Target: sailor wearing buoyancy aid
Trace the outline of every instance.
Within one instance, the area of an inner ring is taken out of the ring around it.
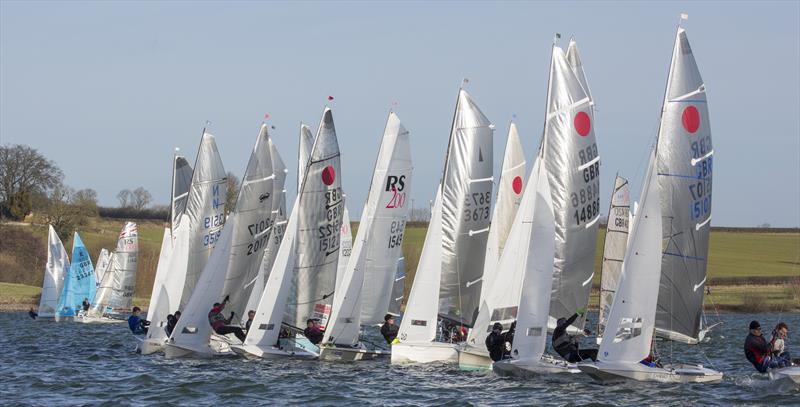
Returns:
[[[587,359],[596,360],[598,349],[579,349],[580,339],[576,336],[567,334],[567,328],[576,320],[578,316],[583,316],[585,313],[585,308],[580,308],[570,318],[566,319],[562,317],[558,319],[557,324],[552,337],[552,344],[557,353],[570,363],[575,363]]]

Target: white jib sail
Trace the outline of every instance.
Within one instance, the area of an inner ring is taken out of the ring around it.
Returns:
[[[433,207],[431,217],[411,290],[404,314],[398,332],[398,338],[401,342],[416,343],[425,343],[433,341],[436,337],[438,305],[438,297],[441,279],[442,243],[442,204],[441,187],[439,185]]]
[[[573,315],[577,309],[587,307],[593,277],[598,221],[600,216],[599,169],[600,162],[594,130],[594,109],[591,96],[584,86],[585,79],[575,43],[571,40],[567,56],[558,46],[553,46],[544,137],[544,149],[545,165],[549,176],[556,221],[556,241],[555,268],[550,311],[552,328],[556,319]],[[573,325],[582,330],[585,318],[579,318]]]
[[[660,194],[657,175],[655,151],[652,151],[639,206],[631,228],[629,242],[623,263],[621,279],[613,303],[599,351],[599,360],[629,363],[637,363],[649,355],[654,330],[656,307],[658,296],[654,294],[658,288],[661,275],[660,265],[661,261],[662,223],[660,208]]]
[[[630,190],[628,181],[618,175],[615,180],[615,184],[610,205],[606,231],[601,269],[601,283],[599,299],[599,311],[597,336],[602,337],[606,322],[620,278],[622,270],[622,264],[627,246],[628,234],[630,220]]]
[[[485,256],[482,281],[481,300],[482,304],[486,294],[492,285],[498,270],[497,266],[513,222],[521,202],[524,189],[524,179],[526,171],[526,163],[523,149],[519,137],[516,125],[512,121],[510,125],[498,188],[497,198],[492,216]]]
[[[110,263],[110,259],[108,249],[102,248],[100,253],[95,264],[96,264],[95,273],[97,281],[98,288],[102,281],[103,276],[108,267]]]
[[[165,265],[163,282],[153,288],[158,292],[157,301],[151,303],[152,315],[148,314],[151,326],[162,327],[166,325],[167,314],[183,309],[191,294],[214,246],[219,237],[225,220],[224,209],[226,190],[226,174],[213,136],[204,131],[197,157],[185,209],[179,220],[179,224],[172,234],[172,253]],[[165,329],[149,329],[147,339],[164,339],[166,335]]]
[[[380,323],[388,309],[398,260],[402,254],[402,240],[410,206],[406,198],[411,186],[411,163],[408,132],[402,125],[396,114],[390,113],[379,150],[367,200],[361,219],[355,243],[341,284],[337,289],[330,323],[327,328],[323,342],[344,345],[354,345],[358,342],[361,325]]]
[[[342,225],[340,231],[340,246],[336,277],[335,290],[337,294],[341,292],[341,283],[346,271],[348,262],[351,256],[353,245],[353,240],[351,224],[348,210],[345,204]]]
[[[546,346],[551,287],[554,265],[553,257],[555,249],[555,221],[551,193],[546,175],[539,169],[534,172],[529,186],[526,191],[525,199],[533,202],[525,205],[525,213],[520,213],[518,224],[522,232],[520,238],[522,242],[520,250],[506,255],[516,259],[517,266],[525,270],[521,290],[521,298],[519,303],[517,328],[513,343],[512,358],[519,360],[529,360],[537,363],[541,358]]]
[[[54,317],[63,286],[65,271],[69,269],[70,265],[68,255],[61,241],[52,225],[49,225],[48,240],[48,251],[47,262],[45,270],[38,312],[39,317],[43,317],[47,318]]]
[[[268,277],[274,262],[284,234],[287,222],[286,196],[285,184],[288,172],[287,168],[278,151],[272,137],[269,140],[270,151],[275,179],[273,183],[272,214],[272,222],[273,228],[271,233],[255,279],[248,283],[252,286],[248,300],[241,317],[243,325],[247,319],[246,313],[257,308]]]
[[[243,314],[249,292],[245,293],[244,285],[248,282],[247,277],[255,278],[259,266],[272,229],[272,199],[274,175],[271,161],[267,127],[264,123],[260,130],[248,163],[234,208],[230,213],[218,241],[182,314],[172,334],[171,343],[180,347],[202,353],[214,353],[209,344],[212,330],[208,320],[208,313],[215,302],[222,302],[224,296],[229,296],[229,302],[224,313],[234,312],[237,316]]]
[[[132,304],[135,287],[138,260],[138,228],[135,222],[127,222],[123,227],[119,235],[116,249],[110,256],[110,261],[102,282],[97,292],[95,301],[90,312],[92,316],[99,317],[105,314],[121,314],[130,312]]]
[[[537,191],[536,183],[547,178],[542,158],[538,158],[533,167],[530,178],[508,236],[506,247],[496,266],[496,273],[503,277],[494,281],[491,285],[484,287],[485,294],[474,329],[470,330],[467,341],[468,346],[484,348],[484,339],[491,330],[493,323],[501,323],[506,330],[517,319],[525,270],[526,253],[530,250],[529,244],[532,222]]]

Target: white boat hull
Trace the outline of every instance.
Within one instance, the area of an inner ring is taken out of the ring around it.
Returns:
[[[662,368],[646,366],[640,363],[626,363],[598,362],[592,363],[581,363],[577,365],[579,369],[596,380],[605,383],[616,382],[628,380],[668,383],[714,383],[722,381],[723,373],[706,368],[701,365],[678,364],[666,365]]]
[[[104,316],[98,317],[82,314],[80,314],[74,318],[74,322],[89,323],[120,323],[127,321],[123,319],[112,318]]]
[[[458,361],[459,369],[464,370],[487,370],[492,369],[493,362],[488,351],[475,347],[467,346],[457,348],[458,356]]]
[[[458,363],[458,354],[457,350],[458,345],[449,343],[432,342],[426,343],[402,343],[392,344],[391,359],[391,364],[409,364],[440,363]]]
[[[143,355],[147,355],[163,351],[165,344],[164,340],[144,339],[136,336],[137,341],[137,345],[136,352]]]
[[[203,358],[210,358],[224,356],[233,356],[235,355],[231,349],[231,345],[226,337],[218,335],[212,335],[210,342],[207,346],[197,348],[173,343],[167,343],[164,349],[165,355],[167,359],[171,359],[188,357]]]
[[[546,355],[538,360],[524,360],[506,359],[494,363],[492,367],[493,371],[499,375],[526,378],[542,375],[551,374],[576,374],[581,372],[576,364],[572,364],[560,359],[557,359]]]
[[[800,366],[794,366],[790,367],[776,369],[770,369],[769,374],[770,380],[784,384],[792,385],[797,388],[800,388]]]
[[[230,344],[230,350],[237,354],[248,358],[279,359],[290,357],[294,358],[315,359],[320,356],[320,351],[318,347],[302,337],[288,339],[284,338],[279,339],[278,346],[261,347],[252,345],[248,345]]]
[[[319,360],[332,361],[346,361],[350,362],[354,361],[371,360],[382,358],[386,358],[391,356],[391,351],[372,349],[343,347],[333,346],[331,347],[324,347],[320,349]]]

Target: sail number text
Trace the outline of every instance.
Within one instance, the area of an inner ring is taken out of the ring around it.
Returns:
[[[401,246],[403,240],[404,234],[405,224],[405,220],[397,220],[392,222],[390,228],[390,235],[388,243],[388,248],[393,248]]]
[[[491,202],[491,191],[487,191],[485,192],[474,192],[465,196],[465,200],[464,219],[466,222],[473,221],[475,222],[489,219]]]

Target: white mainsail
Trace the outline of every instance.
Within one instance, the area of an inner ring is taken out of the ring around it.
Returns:
[[[102,282],[104,274],[108,267],[110,263],[110,259],[108,249],[102,248],[96,262],[95,273],[97,280],[96,280],[99,290],[99,287]]]
[[[684,29],[679,27],[675,40],[662,111],[658,139],[658,182],[661,189],[661,214],[663,218],[665,244],[661,261],[661,278],[656,323],[657,335],[687,343],[697,343],[699,339],[705,289],[711,214],[713,162],[713,150],[705,86],[695,60]]]
[[[588,88],[575,41],[571,39],[566,55],[560,47],[553,45],[543,144],[546,170],[549,176],[556,222],[556,239],[555,268],[550,310],[550,326],[555,328],[555,319],[562,317],[570,317],[576,310],[587,306],[593,277],[598,221],[600,216],[599,167],[600,163],[594,131],[594,104]],[[586,320],[582,316],[573,325],[581,330]]]
[[[246,313],[257,308],[268,277],[273,265],[284,234],[287,222],[286,196],[285,184],[287,177],[288,170],[278,151],[272,137],[269,140],[270,152],[275,179],[273,183],[272,202],[272,231],[255,278],[245,286],[252,285],[247,303],[242,314],[242,323],[246,323],[247,317]]]
[[[660,194],[657,176],[655,152],[652,152],[638,209],[630,230],[630,236],[622,267],[622,275],[616,291],[599,351],[598,360],[637,364],[649,355],[655,322],[656,305],[658,298],[654,293],[658,287],[660,276],[662,221],[660,210]]]
[[[339,149],[331,109],[325,108],[309,162],[305,170],[299,193],[295,201],[277,256],[258,305],[252,326],[241,349],[247,352],[261,356],[271,349],[283,355],[290,354],[275,347],[285,314],[293,273],[301,274],[297,280],[305,291],[297,293],[301,303],[296,308],[297,316],[304,320],[313,317],[327,320],[331,297],[325,291],[332,293],[339,252],[339,242],[344,203],[344,198],[341,190]],[[292,325],[297,325],[296,317],[287,322]],[[238,352],[239,346],[231,346]]]
[[[186,209],[186,205],[188,198],[188,194],[192,179],[193,169],[185,157],[176,154],[173,159],[173,175],[171,195],[172,195],[171,204],[171,230],[175,230],[179,223],[180,217]]]
[[[65,273],[70,268],[70,262],[66,251],[61,241],[52,225],[49,225],[48,232],[48,249],[47,262],[45,270],[38,312],[39,318],[54,318],[63,286]]]
[[[131,309],[135,287],[137,269],[138,247],[138,229],[136,223],[126,222],[119,235],[115,251],[110,256],[110,262],[96,295],[96,299],[89,314],[94,317],[100,317],[104,315],[129,313]]]
[[[220,235],[221,229],[225,222],[224,207],[226,191],[226,175],[213,135],[204,131],[199,148],[185,209],[179,220],[178,227],[172,231],[172,252],[164,266],[163,273],[160,259],[153,291],[155,300],[151,302],[148,318],[152,323],[146,338],[153,343],[162,343],[167,334],[163,328],[166,324],[167,315],[177,310],[183,309],[191,294],[214,246]]]
[[[346,346],[357,345],[359,338],[360,326],[382,322],[384,314],[388,311],[398,261],[402,253],[402,242],[410,207],[406,198],[410,192],[412,171],[408,132],[402,125],[396,114],[392,112],[388,118],[375,166],[366,204],[362,214],[353,250],[345,270],[341,285],[337,286],[331,321],[326,330],[323,342]]]
[[[615,181],[614,190],[612,194],[607,223],[601,269],[601,282],[599,300],[599,311],[597,337],[602,337],[608,316],[622,271],[622,264],[627,246],[630,217],[630,188],[627,180],[617,175]]]
[[[299,138],[298,153],[298,165],[297,186],[297,190],[299,194],[302,185],[302,182],[313,147],[315,138],[309,126],[301,123]]]
[[[483,271],[481,297],[481,307],[487,292],[492,285],[498,270],[497,266],[522,198],[526,168],[526,163],[523,149],[519,137],[516,124],[512,122],[509,127],[509,131],[505,150],[500,179],[498,183],[498,191],[489,232]]]
[[[212,331],[207,314],[215,302],[222,302],[223,297],[230,297],[224,313],[233,312],[237,315],[243,315],[250,290],[244,286],[256,276],[272,229],[272,198],[274,177],[269,147],[267,125],[263,123],[250,157],[234,207],[230,213],[218,241],[174,330],[167,351],[167,356],[182,356],[188,351],[203,355],[217,353],[209,345]]]

